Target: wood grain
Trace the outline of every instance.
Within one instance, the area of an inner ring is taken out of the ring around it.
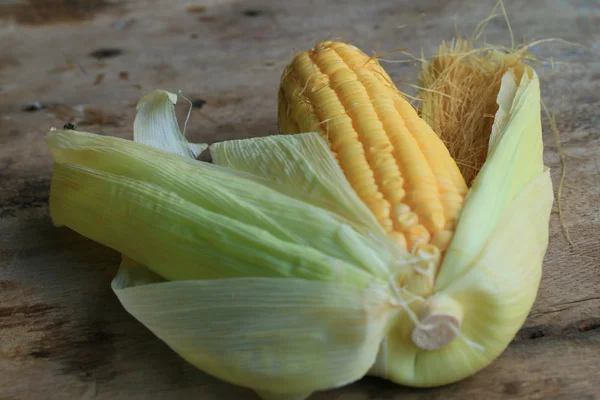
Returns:
[[[20,10],[2,8],[0,14],[0,399],[258,399],[251,391],[226,384],[189,366],[123,310],[109,287],[120,255],[70,231],[52,227],[47,206],[51,159],[42,141],[48,128],[74,122],[83,130],[130,138],[136,101],[153,88],[180,90],[203,107],[193,109],[187,135],[195,142],[210,142],[277,133],[276,96],[280,74],[295,50],[305,49],[326,38],[343,38],[368,51],[383,51],[408,46],[412,52],[429,51],[455,34],[455,27],[467,34],[490,12],[494,2],[465,1],[289,1],[271,2],[267,0],[172,2],[165,0],[139,0],[86,8],[87,1],[61,1],[61,18],[52,17],[39,1],[23,2]],[[544,102],[556,116],[563,146],[569,153],[563,195],[563,211],[574,245],[568,245],[559,221],[556,203],[552,214],[550,243],[538,298],[526,324],[503,355],[479,374],[453,385],[429,390],[405,388],[370,377],[343,388],[315,394],[310,400],[514,398],[537,399],[600,399],[600,121],[600,4],[592,0],[505,0],[517,41],[556,37],[579,43],[582,47],[555,44],[534,47],[536,54],[565,64],[553,72],[548,64],[539,66]],[[562,168],[548,120],[544,117],[545,162],[551,169],[556,191]],[[417,70],[405,62],[383,64],[403,90],[416,78]],[[489,23],[486,40],[493,43],[510,44],[508,32],[502,18]],[[406,59],[401,54],[391,54],[385,59]],[[40,19],[31,14],[23,21],[23,12],[39,13]]]

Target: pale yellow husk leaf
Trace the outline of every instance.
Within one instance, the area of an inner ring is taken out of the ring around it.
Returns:
[[[126,309],[190,363],[219,378],[264,392],[280,393],[287,398],[294,396],[307,396],[311,391],[343,385],[359,378],[374,362],[390,308],[387,287],[358,288],[354,286],[297,279],[249,278],[203,281],[169,282],[131,287],[136,269],[122,269],[113,282],[113,289]]]
[[[323,140],[319,140],[319,134],[315,133],[296,135],[275,135],[249,140],[235,140],[217,143],[210,146],[210,151],[215,164],[252,174],[266,179],[276,185],[277,190],[288,191],[295,197],[302,193],[304,201],[340,214],[375,235],[385,239],[385,232],[372,213],[356,194],[345,178],[338,164],[332,156],[328,146]],[[405,252],[404,257],[410,257]]]
[[[138,103],[136,108],[137,112],[134,124],[134,141],[145,144],[175,154],[190,158],[194,158],[207,148],[208,144],[196,144],[188,143],[184,136],[179,129],[173,106],[165,106],[167,103],[173,105],[177,103],[177,95],[163,90],[155,90],[141,99]]]

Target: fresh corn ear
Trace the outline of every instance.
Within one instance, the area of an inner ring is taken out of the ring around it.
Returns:
[[[370,209],[388,233],[403,247],[414,253],[429,243],[441,252],[446,249],[452,236],[467,188],[456,164],[439,138],[398,91],[387,74],[373,57],[369,57],[352,45],[335,42],[324,42],[312,49],[297,55],[283,73],[279,94],[279,124],[281,133],[288,134],[317,131],[327,141],[346,177],[358,195]]]
[[[265,400],[303,400],[313,392],[344,385],[371,373],[409,386],[435,386],[454,382],[481,370],[503,351],[523,322],[535,299],[548,239],[548,221],[553,198],[549,173],[542,163],[539,80],[531,68],[519,65],[504,72],[495,98],[499,107],[490,136],[488,154],[469,190],[444,144],[393,87],[377,61],[344,44],[327,42],[299,55],[285,71],[280,92],[279,123],[285,135],[225,142],[210,147],[215,165],[193,160],[203,146],[189,144],[179,130],[174,113],[175,95],[158,90],[141,99],[134,127],[135,142],[76,131],[53,130],[46,139],[55,161],[49,207],[54,224],[67,226],[122,253],[124,259],[111,286],[125,308],[188,362],[223,380],[254,389]]]

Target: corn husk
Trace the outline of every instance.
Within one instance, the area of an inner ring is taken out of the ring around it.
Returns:
[[[134,126],[135,142],[74,131],[52,131],[46,140],[56,160],[52,179],[51,214],[54,221],[121,252],[124,260],[111,286],[125,308],[188,362],[223,380],[254,389],[265,399],[304,399],[313,391],[339,387],[371,373],[410,386],[433,386],[455,382],[485,367],[504,350],[524,321],[535,299],[548,240],[548,223],[553,197],[549,172],[542,163],[539,80],[533,69],[525,66],[522,72],[510,70],[504,75],[497,98],[498,108],[486,159],[469,192],[453,240],[436,277],[434,294],[424,299],[410,292],[402,278],[428,260],[422,255],[409,255],[387,238],[372,215],[353,192],[323,140],[315,133],[241,140],[216,144],[210,147],[216,166],[194,160],[198,146],[189,145],[177,127],[173,111],[174,95],[158,90],[141,100]]]
[[[205,163],[129,141],[82,132],[54,130],[46,140],[55,158],[51,194],[51,214],[55,225],[65,225],[124,254],[124,259],[112,286],[125,308],[184,358],[205,371],[230,382],[254,388],[265,398],[304,398],[312,391],[342,385],[360,378],[375,359],[390,309],[386,271],[397,262],[393,246],[350,188],[318,134],[308,134],[298,138],[276,137],[279,144],[265,141],[253,143],[256,152],[264,150],[264,145],[277,145],[283,152],[278,163],[287,162],[290,153],[298,153],[298,158],[309,160],[300,153],[321,154],[313,162],[295,163],[287,176],[299,186],[292,191],[285,180],[279,181]],[[170,95],[157,90],[152,101],[158,111],[142,107],[137,118],[151,119],[165,114],[163,108],[173,108]],[[231,158],[236,152],[235,143],[218,149]],[[150,136],[146,143],[157,143]]]

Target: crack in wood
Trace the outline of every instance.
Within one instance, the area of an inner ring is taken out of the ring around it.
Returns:
[[[589,301],[600,300],[600,297],[587,297],[589,298],[580,299],[566,302],[558,303],[554,305],[550,306],[551,307],[556,307],[566,305],[572,305],[584,303]],[[529,314],[529,318],[535,317],[536,316],[549,314],[567,310],[572,308],[574,307],[566,307],[561,309],[542,311],[537,312]]]
[[[518,332],[513,341],[535,340],[537,339],[554,337],[555,338],[562,338],[566,339],[576,337],[583,337],[590,334],[600,334],[600,318],[590,318],[588,319],[580,320],[563,327],[542,324],[523,328]]]

